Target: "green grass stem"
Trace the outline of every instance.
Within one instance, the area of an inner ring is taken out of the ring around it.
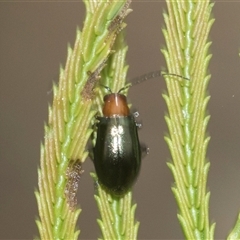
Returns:
[[[77,239],[80,232],[75,225],[81,211],[77,206],[77,193],[78,183],[83,172],[82,168],[82,164],[86,159],[88,155],[88,151],[86,151],[86,145],[93,131],[92,122],[98,110],[97,104],[100,106],[99,95],[98,82],[101,81],[100,76],[102,70],[110,59],[114,58],[112,50],[119,33],[126,25],[123,21],[126,15],[130,12],[129,8],[130,1],[86,1],[86,17],[82,31],[77,30],[76,40],[73,48],[68,47],[68,55],[65,68],[60,70],[59,86],[54,85],[53,90],[53,104],[49,108],[49,117],[48,122],[45,127],[45,135],[44,142],[41,146],[41,152],[40,167],[38,171],[38,184],[39,188],[35,193],[38,205],[39,214],[39,218],[36,222],[39,230],[40,238],[44,240],[49,239]],[[112,68],[112,72],[108,81],[118,82],[119,78],[115,78],[117,69]],[[124,84],[125,80],[123,72],[121,80],[120,85]],[[113,66],[118,64],[117,60],[111,60]]]
[[[206,113],[207,104],[210,98],[207,93],[207,86],[211,76],[206,73],[208,65],[211,55],[207,53],[211,44],[208,40],[208,35],[211,27],[214,21],[211,17],[211,10],[213,6],[208,0],[189,0],[185,1],[178,0],[174,1],[166,1],[167,5],[168,13],[164,13],[164,18],[166,27],[163,31],[167,47],[161,50],[166,60],[168,72],[171,74],[177,74],[185,78],[169,75],[165,75],[168,93],[163,95],[167,105],[169,113],[165,118],[169,131],[169,136],[164,137],[172,154],[172,161],[168,165],[174,177],[175,184],[172,188],[175,197],[179,208],[178,218],[184,233],[186,239],[213,239],[214,230],[215,224],[209,225],[209,213],[208,213],[210,193],[206,191],[207,176],[210,164],[206,160],[206,152],[208,143],[210,138],[206,133],[207,125],[210,117]]]

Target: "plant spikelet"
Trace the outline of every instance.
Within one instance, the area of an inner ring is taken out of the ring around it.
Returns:
[[[123,1],[120,3],[112,1],[108,2],[102,1],[85,1],[86,9],[87,14],[82,32],[77,29],[76,40],[73,48],[68,47],[68,55],[65,68],[60,70],[59,86],[53,85],[53,102],[52,107],[49,107],[49,119],[48,123],[45,127],[45,136],[41,151],[40,167],[38,171],[38,182],[39,190],[35,192],[37,200],[40,218],[37,223],[41,239],[77,239],[80,231],[76,229],[76,223],[81,211],[77,206],[77,196],[78,182],[83,172],[82,165],[89,153],[85,150],[87,142],[92,132],[92,120],[98,109],[94,101],[99,97],[95,90],[100,79],[101,72],[106,65],[106,62],[110,56],[114,44],[120,29],[124,27],[123,19],[129,11],[128,6],[131,1]],[[116,16],[121,20],[116,23]]]
[[[209,117],[206,113],[206,109],[209,98],[207,94],[207,87],[210,77],[207,73],[208,64],[211,56],[208,52],[210,44],[207,39],[211,27],[214,20],[210,18],[211,10],[213,5],[207,0],[201,1],[175,1],[167,1],[168,14],[164,14],[166,29],[162,29],[166,42],[167,48],[161,51],[165,57],[169,74],[164,74],[168,90],[168,94],[163,95],[168,107],[169,115],[165,117],[169,129],[170,137],[165,138],[171,152],[172,158],[172,163],[167,163],[174,176],[175,185],[172,189],[179,207],[179,211],[178,218],[183,230],[186,239],[212,239],[215,225],[209,226],[208,213],[209,195],[206,191],[207,174],[209,169],[210,164],[206,161],[206,152],[208,143],[210,138],[206,134],[206,129]]]

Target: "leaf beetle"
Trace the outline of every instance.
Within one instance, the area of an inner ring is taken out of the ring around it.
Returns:
[[[134,114],[131,114],[127,103],[127,99],[125,95],[120,93],[129,85],[121,89],[116,93],[111,92],[110,88],[104,86],[110,93],[104,96],[104,103],[102,111],[103,113],[103,117],[98,116],[96,145],[93,150],[93,160],[98,178],[99,182],[111,193],[118,196],[122,195],[128,191],[136,180],[140,170],[142,153],[142,148],[139,142],[138,133],[138,125],[135,120]]]
[[[98,116],[97,130],[97,134],[95,146],[93,149],[93,161],[99,182],[105,187],[105,189],[114,195],[121,196],[125,194],[132,186],[140,173],[142,153],[144,152],[148,153],[148,148],[140,145],[138,134],[138,129],[139,125],[135,120],[135,115],[130,113],[130,110],[127,103],[127,99],[125,95],[120,93],[125,89],[131,86],[142,82],[148,79],[167,75],[178,77],[188,80],[188,78],[177,75],[179,74],[164,73],[160,71],[155,71],[134,79],[133,83],[121,88],[117,93],[113,93],[109,87],[104,86],[110,93],[104,96],[104,103],[102,111],[103,115],[102,117]]]

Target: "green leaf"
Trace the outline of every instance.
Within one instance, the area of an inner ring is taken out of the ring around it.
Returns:
[[[132,194],[130,191],[122,197],[117,197],[113,196],[106,192],[104,188],[103,189],[99,183],[98,187],[98,193],[95,197],[101,216],[101,220],[98,218],[98,223],[102,231],[103,239],[107,240],[112,239],[132,240],[137,239],[137,234],[139,226],[139,222],[135,222],[134,217],[136,208],[136,204],[131,205],[132,198]],[[97,177],[93,172],[91,175],[97,183]]]
[[[95,100],[99,98],[96,87],[100,78],[100,74],[112,50],[113,45],[120,30],[126,25],[122,21],[129,11],[128,9],[129,1],[122,1],[122,3],[98,1],[91,2],[86,0],[85,2],[87,14],[82,32],[77,30],[76,40],[73,49],[68,46],[68,55],[65,68],[60,70],[59,86],[53,86],[53,94],[54,94],[52,107],[49,107],[49,116],[48,123],[45,127],[45,134],[44,143],[41,147],[41,152],[40,167],[38,171],[38,180],[39,190],[35,192],[38,205],[40,219],[36,221],[39,231],[41,239],[77,239],[80,232],[76,227],[76,223],[81,211],[77,206],[77,201],[76,196],[77,192],[78,182],[83,172],[82,168],[82,164],[88,156],[86,149],[86,145],[92,132],[92,121],[98,109],[95,104]]]
[[[168,127],[170,136],[165,138],[172,156],[172,163],[167,163],[175,179],[175,185],[172,189],[179,207],[179,211],[178,218],[183,230],[186,239],[212,239],[215,225],[209,226],[209,216],[208,212],[209,202],[209,195],[206,191],[207,176],[210,164],[206,160],[206,152],[208,143],[210,139],[206,134],[207,124],[210,118],[206,113],[206,108],[210,97],[207,94],[207,87],[210,77],[206,74],[209,61],[212,56],[207,52],[211,43],[207,41],[210,29],[214,21],[210,16],[213,5],[208,0],[202,1],[191,0],[185,1],[166,1],[168,9],[168,14],[164,12],[164,18],[166,26],[163,32],[166,42],[167,48],[161,50],[165,58],[169,74],[164,74],[168,90],[168,93],[163,95],[170,115],[165,117]]]
[[[235,225],[233,229],[230,233],[227,239],[230,240],[235,240],[240,239],[240,214],[239,214]]]

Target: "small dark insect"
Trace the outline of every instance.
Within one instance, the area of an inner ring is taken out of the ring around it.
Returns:
[[[70,209],[74,210],[74,209],[77,204],[77,197],[78,183],[84,170],[82,170],[82,166],[80,161],[79,160],[75,161],[71,160],[67,169],[66,174],[67,181],[65,189],[65,196]]]
[[[130,110],[128,106],[126,96],[120,93],[126,88],[139,83],[148,79],[157,77],[161,75],[160,71],[149,73],[137,78],[130,84],[121,89],[116,93],[111,92],[110,88],[103,86],[111,93],[104,96],[104,100],[103,113],[103,117],[97,117],[98,122],[97,125],[97,134],[96,143],[93,152],[93,159],[97,175],[100,183],[111,193],[118,196],[125,194],[132,186],[136,180],[140,171],[142,154],[145,150],[146,153],[148,150],[140,145],[138,135],[138,125],[136,122],[133,114],[130,114]],[[166,75],[179,76],[175,74],[164,74]]]
[[[122,195],[128,191],[135,181],[139,173],[141,165],[141,161],[142,149],[140,145],[138,137],[137,124],[134,117],[130,112],[127,102],[126,96],[120,93],[126,87],[119,90],[118,93],[110,93],[104,97],[103,117],[97,117],[98,121],[97,126],[97,135],[96,144],[93,151],[95,168],[99,181],[107,190],[115,195]],[[106,87],[110,92],[112,91]]]

